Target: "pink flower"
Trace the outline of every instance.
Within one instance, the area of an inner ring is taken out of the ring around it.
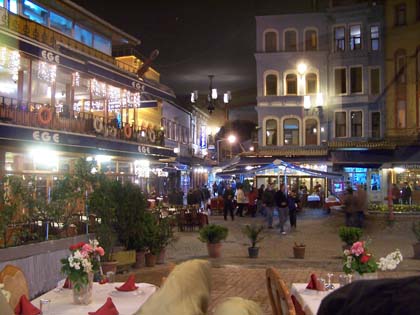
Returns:
[[[82,251],[89,253],[93,251],[93,249],[91,245],[89,244],[84,244],[82,248]]]
[[[355,256],[359,256],[364,253],[365,250],[364,249],[363,244],[364,246],[363,242],[359,242],[361,241],[354,243],[351,248],[351,253],[355,255]]]
[[[366,263],[370,260],[371,256],[369,255],[364,254],[363,256],[362,254],[361,260],[360,258],[361,263]]]
[[[103,256],[105,253],[104,249],[102,247],[98,246],[96,249],[96,252],[101,256]]]

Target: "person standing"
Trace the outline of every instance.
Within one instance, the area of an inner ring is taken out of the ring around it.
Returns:
[[[275,194],[275,202],[278,209],[279,215],[279,220],[280,230],[281,234],[285,235],[286,233],[284,229],[284,225],[287,219],[288,209],[288,202],[287,198],[285,194],[285,185],[281,184],[279,189]]]
[[[263,205],[265,209],[267,217],[268,224],[268,228],[271,229],[273,228],[273,215],[275,203],[274,196],[273,186],[269,183],[267,188],[264,192],[262,198]]]
[[[234,207],[233,203],[234,195],[233,191],[230,186],[231,185],[227,184],[225,190],[223,194],[224,206],[224,220],[227,220],[227,216],[229,211],[232,221],[234,220]]]
[[[393,203],[394,205],[399,204],[400,200],[400,190],[398,186],[394,183],[392,186],[392,190],[391,191]]]
[[[292,229],[296,229],[297,225],[297,208],[299,203],[299,199],[297,194],[295,191],[291,191],[288,196],[288,202],[289,214],[290,224]]]
[[[366,214],[368,210],[368,199],[367,194],[363,186],[364,185],[358,184],[357,186],[357,190],[355,198],[356,211],[357,215],[357,219],[356,226],[360,228],[362,228],[364,223],[364,219]]]
[[[218,185],[217,185],[216,181],[215,181],[212,186],[213,194],[214,197],[216,197],[218,189]]]
[[[253,218],[254,217],[256,216],[256,204],[258,196],[258,190],[255,186],[250,193],[248,195],[248,210]]]
[[[243,210],[248,201],[245,196],[245,193],[244,193],[242,184],[238,184],[237,186],[236,195],[236,199],[238,207],[238,213],[240,217],[243,217]]]
[[[404,182],[404,187],[402,189],[401,193],[401,197],[403,204],[410,204],[411,202],[411,196],[412,192],[410,187],[408,183],[409,182]]]
[[[257,209],[257,213],[261,213],[264,217],[265,215],[265,211],[263,205],[263,195],[265,191],[265,186],[263,183],[258,190],[258,194]]]
[[[353,193],[353,189],[350,187],[348,187],[345,192],[345,194],[343,200],[344,209],[346,218],[345,222],[347,227],[348,226],[352,226],[353,224],[353,216],[355,204],[354,199]]]

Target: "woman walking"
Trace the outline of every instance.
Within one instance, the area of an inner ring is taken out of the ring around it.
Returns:
[[[297,217],[296,215],[299,202],[299,200],[296,192],[295,191],[291,191],[288,196],[289,219],[290,221],[291,229],[297,230],[296,229],[296,225]]]
[[[279,216],[279,220],[280,230],[281,234],[285,235],[286,233],[284,229],[284,225],[287,219],[288,206],[288,202],[287,198],[285,194],[285,185],[281,184],[279,189],[275,194],[275,201],[276,205],[278,208]]]

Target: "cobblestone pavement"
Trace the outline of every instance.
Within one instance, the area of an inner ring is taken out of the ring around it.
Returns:
[[[297,231],[290,231],[290,226],[286,227],[287,235],[280,235],[279,229],[265,230],[264,234],[265,238],[260,244],[260,254],[258,259],[249,259],[247,253],[248,241],[241,231],[244,225],[252,223],[264,224],[264,218],[236,217],[234,221],[224,221],[222,216],[210,216],[210,223],[220,224],[229,228],[229,236],[223,244],[223,256],[218,259],[209,259],[207,253],[206,246],[198,240],[198,232],[177,232],[178,241],[167,249],[168,260],[176,263],[194,258],[208,259],[213,263],[213,280],[211,310],[219,303],[229,296],[239,296],[259,302],[266,314],[271,314],[265,282],[265,267],[272,266],[278,268],[283,278],[289,286],[294,282],[307,282],[312,272],[325,277],[327,272],[332,272],[337,276],[341,271],[341,261],[342,243],[338,236],[338,229],[344,222],[344,217],[342,213],[333,212],[329,215],[322,210],[309,209],[298,215]],[[394,272],[379,272],[379,277],[401,277],[420,274],[420,261],[412,259],[413,254],[411,245],[416,241],[411,229],[412,221],[417,218],[407,216],[397,217],[396,222],[391,225],[387,222],[386,218],[381,216],[368,216],[364,230],[364,239],[371,239],[370,250],[378,258],[383,256],[397,248],[401,250],[404,260]],[[292,248],[294,242],[304,242],[306,246],[306,254],[305,259],[293,259]]]

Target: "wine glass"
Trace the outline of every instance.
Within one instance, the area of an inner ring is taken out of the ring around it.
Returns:
[[[326,284],[326,289],[329,290],[333,290],[335,288],[331,281],[331,277],[332,278],[334,274],[332,273],[327,273],[328,281],[327,286]]]

